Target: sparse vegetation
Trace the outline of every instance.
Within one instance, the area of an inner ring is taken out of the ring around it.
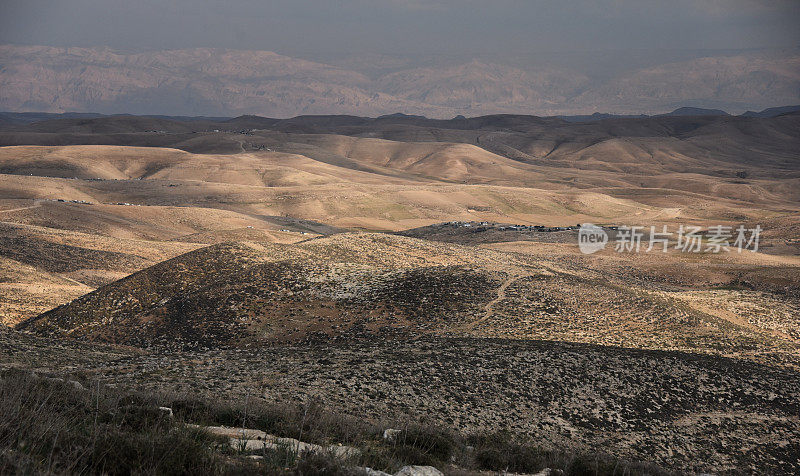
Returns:
[[[76,383],[45,379],[20,372],[5,372],[0,381],[0,402],[4,415],[0,422],[0,474],[216,474],[230,467],[222,451],[227,443],[206,433],[174,422],[144,399],[101,386],[86,389]]]
[[[393,473],[405,464],[432,465],[454,476],[503,471],[534,473],[546,467],[559,474],[662,474],[641,460],[684,472],[800,472],[800,371],[797,151],[797,113],[768,119],[660,117],[570,124],[559,119],[507,116],[439,121],[404,116],[381,118],[306,117],[284,120],[244,117],[228,121],[122,116],[0,125],[0,143],[55,144],[0,147],[0,322],[19,326],[15,330],[0,326],[0,367],[3,371],[0,472],[41,473],[349,474],[362,466]],[[611,248],[621,225],[762,225],[760,253],[615,253]],[[585,220],[604,225],[610,239],[607,249],[586,257],[578,250],[576,224]],[[66,381],[30,377],[30,371]],[[759,143],[757,159],[746,147]]]
[[[475,436],[468,440],[474,449],[472,456],[475,467],[481,470],[497,470],[497,468],[513,473],[535,473],[546,467],[560,471],[564,476],[593,475],[651,475],[666,476],[674,473],[652,464],[623,462],[609,455],[597,454],[589,454],[573,451],[545,449],[530,442],[526,443],[515,440],[509,432],[498,432],[490,434]]]
[[[668,474],[654,466],[626,464],[612,459],[550,451],[516,442],[508,434],[462,436],[442,427],[414,424],[400,430],[390,439],[384,439],[378,424],[328,412],[317,403],[300,406],[258,405],[245,410],[252,416],[251,426],[286,436],[296,435],[310,441],[331,442],[341,438],[360,449],[360,456],[345,460],[326,453],[301,453],[285,443],[272,449],[243,452],[232,442],[188,424],[194,421],[238,427],[243,421],[245,408],[214,403],[199,399],[177,399],[164,394],[145,394],[111,387],[94,382],[81,382],[40,376],[20,371],[5,371],[0,376],[0,404],[4,410],[4,417],[0,422],[0,474],[249,474],[348,475],[363,474],[363,466],[393,473],[403,465],[431,465],[455,474],[488,471],[536,472],[548,467],[564,474]],[[158,405],[167,401],[173,405],[174,416],[160,409]]]

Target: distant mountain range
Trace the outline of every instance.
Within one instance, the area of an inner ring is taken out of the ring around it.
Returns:
[[[8,127],[19,126],[40,122],[64,119],[71,119],[88,120],[102,118],[131,118],[134,122],[139,117],[125,114],[111,115],[96,113],[81,113],[73,112],[57,113],[35,112],[0,112],[0,124]],[[644,115],[619,115],[604,113],[596,113],[589,115],[555,116],[567,122],[593,122],[616,119],[632,119],[654,117],[724,116],[731,116],[723,110],[682,107],[671,112],[652,116]],[[261,128],[273,126],[279,120],[257,116],[250,116],[228,117],[150,115],[146,117],[159,120],[206,123],[210,124],[235,123],[239,126],[244,127]],[[769,108],[759,112],[749,111],[739,116],[744,117],[770,118],[788,114],[800,113],[800,105]],[[394,113],[376,117],[378,121],[387,121],[392,120],[408,122],[419,121],[429,121],[428,117],[417,115],[409,115],[401,113]],[[360,118],[352,116],[353,125],[362,125],[367,118]],[[289,120],[298,119],[313,120],[313,116],[298,116]],[[457,116],[450,121],[455,122],[468,120],[463,116]],[[348,117],[342,116],[335,119],[340,121]],[[326,116],[318,116],[321,121]]]
[[[599,80],[560,67],[526,68],[480,61],[434,67],[400,69],[390,72],[359,71],[285,56],[266,51],[221,50],[204,48],[126,54],[106,48],[65,48],[0,45],[0,110],[19,111],[161,114],[188,116],[234,116],[249,114],[283,118],[309,114],[349,114],[374,117],[399,112],[436,118],[493,114],[531,114],[541,116],[585,116],[599,110],[621,115],[656,114],[686,106],[693,108],[706,107],[737,112],[771,106],[800,103],[800,55],[766,56],[749,55],[706,57],[620,73],[617,77]]]
[[[794,106],[787,106],[768,108],[759,112],[749,111],[742,114],[743,116],[748,117],[776,117],[780,115],[793,113],[800,112],[800,105],[796,105]]]

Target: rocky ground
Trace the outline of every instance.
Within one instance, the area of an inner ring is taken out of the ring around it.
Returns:
[[[790,474],[799,472],[800,280],[796,114],[769,119],[657,118],[574,125],[535,117],[499,116],[449,121],[310,117],[279,121],[247,116],[222,124],[136,117],[52,121],[7,129],[0,138],[0,155],[0,321],[17,329],[0,328],[0,368],[20,368],[91,385],[102,381],[119,390],[186,393],[221,402],[260,401],[268,406],[321,401],[332,410],[394,429],[408,422],[429,422],[468,434],[502,432],[569,454],[596,455],[603,452],[632,461],[651,462],[681,471]],[[586,256],[578,250],[576,224],[586,222],[607,225],[633,225],[762,226],[760,252],[618,253],[611,248]],[[238,425],[236,417],[206,424]]]
[[[468,433],[504,430],[534,438],[546,446],[601,450],[619,457],[652,462],[678,470],[702,472],[750,472],[788,474],[800,471],[800,375],[795,372],[724,358],[674,352],[637,350],[557,342],[435,338],[403,339],[340,338],[336,341],[202,352],[169,353],[105,347],[69,341],[53,341],[5,330],[0,336],[3,350],[1,364],[43,372],[97,378],[107,383],[163,391],[187,392],[235,402],[247,397],[273,402],[305,402],[316,400],[337,411],[401,425],[410,421],[430,421]]]
[[[719,306],[680,298],[685,290],[642,279],[642,272],[629,276],[621,266],[595,265],[553,257],[498,251],[382,234],[347,233],[293,244],[245,243],[215,245],[176,257],[109,285],[21,324],[19,329],[49,336],[60,336],[172,351],[219,349],[292,342],[321,341],[343,336],[433,335],[455,337],[555,340],[639,348],[688,351],[730,356],[797,369],[800,343],[790,332],[775,333],[778,317],[751,322],[714,313]],[[787,295],[773,295],[771,303],[782,303],[782,317],[797,307],[797,299]],[[784,317],[781,329],[794,326],[790,317]],[[760,295],[746,294],[757,301]]]

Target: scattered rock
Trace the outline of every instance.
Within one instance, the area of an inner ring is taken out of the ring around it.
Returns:
[[[260,430],[219,426],[211,426],[207,427],[195,425],[189,425],[197,428],[201,428],[213,434],[228,437],[233,448],[242,451],[253,451],[267,449],[287,448],[295,451],[299,455],[306,453],[329,453],[338,458],[345,459],[361,455],[360,449],[343,445],[330,445],[326,447],[319,445],[300,441],[293,438],[283,438],[268,434]]]
[[[363,468],[359,467],[354,468],[360,472],[362,471],[368,476],[392,476],[391,474],[387,473],[367,467]]]
[[[394,476],[444,476],[443,473],[434,467],[430,466],[403,466]]]
[[[383,439],[390,442],[394,442],[399,434],[402,433],[402,430],[396,429],[386,429],[383,434]]]

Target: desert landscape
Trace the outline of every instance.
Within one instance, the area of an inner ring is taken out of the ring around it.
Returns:
[[[0,4],[0,475],[197,476],[719,476],[800,474],[800,29],[800,2],[751,0],[644,2],[637,0],[495,1],[433,0],[228,0],[224,2],[89,0],[3,0]]]
[[[420,422],[465,436],[505,433],[550,453],[545,465],[558,466],[558,452],[609,457],[632,472],[794,473],[800,466],[798,407],[800,360],[800,195],[800,114],[790,113],[774,117],[670,116],[577,122],[530,116],[490,116],[439,121],[403,115],[375,119],[343,116],[311,116],[282,120],[250,116],[221,120],[119,116],[53,119],[4,125],[0,131],[0,238],[3,368],[91,385],[262,405],[320,405],[336,415],[362,416],[384,430]],[[667,252],[617,252],[612,245],[625,225],[676,229],[680,225],[763,228],[758,250],[690,253],[676,249],[674,237]],[[428,453],[394,461],[502,471],[454,449],[444,460]],[[581,223],[602,224],[612,237],[606,250],[586,255],[577,247]],[[329,433],[315,437],[319,444],[356,444]],[[579,473],[568,461],[557,470]],[[243,425],[213,417],[208,423]],[[302,439],[302,431],[276,435]]]

